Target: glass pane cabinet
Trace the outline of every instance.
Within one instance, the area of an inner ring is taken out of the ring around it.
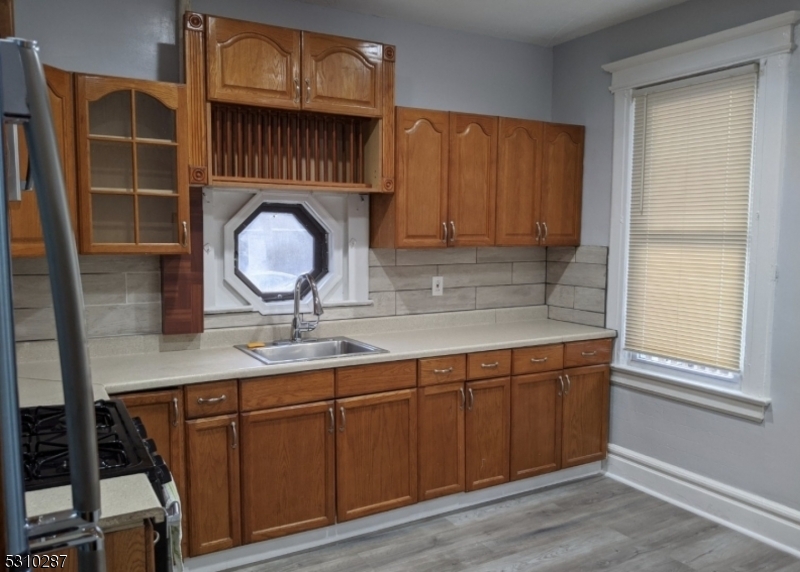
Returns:
[[[80,233],[83,253],[137,253],[162,254],[189,252],[188,167],[186,152],[187,119],[185,87],[174,84],[118,78],[82,75],[77,77],[77,110],[79,189],[81,210]]]

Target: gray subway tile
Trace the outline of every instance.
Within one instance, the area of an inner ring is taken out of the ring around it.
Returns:
[[[436,248],[434,249],[401,249],[396,251],[396,266],[424,265],[465,264],[476,263],[476,248]]]
[[[477,249],[477,262],[524,262],[543,261],[546,257],[546,249],[534,246],[521,246],[519,247],[481,247]]]
[[[575,293],[574,308],[578,310],[583,310],[595,312],[605,312],[605,290],[592,288],[579,287],[575,287]]]
[[[394,292],[376,292],[370,294],[372,304],[368,305],[350,306],[327,308],[322,316],[323,320],[344,320],[390,316],[395,315],[396,303],[396,297]]]
[[[160,273],[150,272],[137,273],[126,273],[126,283],[127,303],[138,303],[159,302],[161,299],[161,277]]]
[[[102,255],[87,255],[80,257],[80,269],[82,274],[94,274],[99,273],[104,274],[120,272],[160,272],[160,256],[124,256]]]
[[[380,292],[406,290],[417,290],[431,287],[432,277],[437,273],[437,267],[433,265],[427,266],[374,266],[369,268],[369,292]]]
[[[571,286],[565,286],[554,284],[548,284],[546,292],[546,303],[550,306],[556,306],[564,308],[574,308],[575,296],[575,287]]]
[[[396,315],[432,313],[468,310],[474,310],[476,301],[476,288],[445,288],[442,296],[432,297],[430,289],[414,291],[404,291],[396,293]]]
[[[369,266],[395,266],[396,254],[395,249],[369,249]]]
[[[15,275],[12,279],[14,308],[31,308],[29,309],[52,307],[52,298],[49,277],[46,275]]]
[[[452,288],[476,286],[510,284],[512,283],[512,263],[486,263],[484,264],[467,264],[439,265],[438,274],[444,278],[444,288]]]
[[[595,288],[605,288],[606,282],[606,266],[598,264],[548,262],[547,267],[547,283],[554,284],[580,286]]]
[[[84,274],[81,276],[84,296],[84,301],[87,306],[96,305],[126,304],[126,285],[125,274],[121,273],[114,273],[112,274]]]
[[[150,303],[146,304],[136,304],[97,306],[86,306],[87,329],[89,337],[99,337],[136,334],[157,333],[161,332],[161,305],[157,303]]]
[[[541,305],[545,303],[545,284],[524,284],[522,285],[498,286],[477,287],[477,294],[476,305],[477,309],[500,308]]]
[[[555,262],[574,262],[576,254],[576,247],[547,247],[547,260]]]
[[[541,261],[537,262],[517,262],[513,263],[513,271],[512,280],[514,284],[529,284],[544,283],[546,280],[546,262]]]
[[[581,246],[576,249],[575,261],[583,263],[606,264],[608,252],[608,248],[603,246]]]
[[[605,316],[604,314],[551,306],[549,308],[549,318],[555,320],[575,323],[592,326],[604,327],[605,323]]]
[[[16,341],[50,340],[55,339],[56,334],[54,314],[52,308],[48,307],[47,308],[25,309],[14,309],[15,333]]]
[[[38,257],[36,258],[16,258],[12,259],[12,271],[14,275],[48,275],[48,268],[46,258],[42,257]]]

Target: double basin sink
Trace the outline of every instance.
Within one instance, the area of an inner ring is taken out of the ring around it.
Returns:
[[[311,339],[294,342],[290,340],[284,340],[261,344],[235,345],[236,348],[253,357],[267,364],[278,364],[289,363],[366,354],[389,353],[385,350],[356,340],[344,337]]]

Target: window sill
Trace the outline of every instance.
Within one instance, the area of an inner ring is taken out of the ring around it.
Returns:
[[[765,413],[771,402],[769,399],[755,397],[735,391],[696,384],[668,376],[656,374],[621,365],[612,365],[611,381],[614,385],[631,389],[733,416],[760,423],[764,420]]]

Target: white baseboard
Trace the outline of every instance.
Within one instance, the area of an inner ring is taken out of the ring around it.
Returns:
[[[800,511],[658,460],[617,445],[610,444],[608,448],[607,476],[703,517],[728,527],[800,558]]]
[[[395,510],[323,528],[263,542],[243,546],[212,554],[185,560],[185,569],[189,572],[217,572],[254,564],[278,557],[307,550],[359,536],[491,502],[550,486],[578,480],[602,473],[602,462],[596,462],[468,493],[460,493],[422,502]]]

